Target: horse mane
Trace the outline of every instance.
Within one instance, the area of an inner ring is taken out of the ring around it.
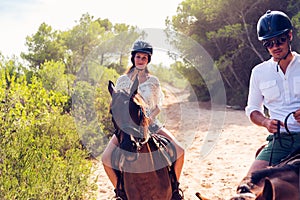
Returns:
[[[142,111],[144,114],[143,118],[141,122],[142,123],[141,126],[143,126],[145,128],[145,132],[147,130],[149,125],[149,120],[147,116],[146,118],[146,109],[147,105],[144,100],[142,96],[138,93],[136,93],[136,94],[132,96],[133,102],[137,104],[142,110]]]
[[[278,173],[290,171],[294,171],[297,175],[299,172],[299,165],[285,165],[281,167],[275,167],[259,170],[252,173],[251,178],[251,183],[256,184],[258,184],[263,178],[272,176],[273,174]]]

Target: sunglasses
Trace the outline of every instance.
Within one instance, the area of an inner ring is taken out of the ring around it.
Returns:
[[[277,38],[273,40],[268,40],[263,42],[263,46],[270,49],[274,47],[273,46],[276,44],[278,46],[279,46],[283,44],[287,41],[288,37],[287,36],[284,36]]]

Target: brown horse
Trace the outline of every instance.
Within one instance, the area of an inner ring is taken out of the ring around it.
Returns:
[[[148,132],[148,119],[145,115],[145,104],[137,92],[138,82],[136,78],[129,94],[124,91],[116,91],[111,80],[107,86],[112,98],[110,110],[115,128],[115,134],[119,140],[119,145],[112,154],[112,165],[118,177],[118,182],[116,192],[119,199],[148,200],[171,200],[173,191],[179,188],[174,169],[173,163],[176,158],[176,152],[174,147],[166,137]]]
[[[232,200],[248,200],[252,199],[259,200],[300,200],[300,181],[299,177],[300,165],[300,149],[289,156],[276,166],[256,171],[251,175],[250,181],[249,181],[238,186],[238,194],[230,199]]]

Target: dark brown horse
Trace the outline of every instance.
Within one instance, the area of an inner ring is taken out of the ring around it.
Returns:
[[[285,159],[279,164],[273,167],[256,171],[251,175],[250,181],[245,182],[238,186],[238,194],[230,199],[233,200],[281,200],[300,200],[300,181],[299,177],[300,165],[300,149],[299,149]]]
[[[145,115],[145,104],[137,92],[138,82],[136,78],[129,94],[124,91],[116,91],[112,82],[109,82],[108,89],[112,98],[110,110],[115,128],[115,134],[119,140],[119,145],[112,154],[112,165],[118,177],[117,195],[119,199],[140,200],[171,200],[173,191],[178,189],[178,183],[175,174],[173,164],[176,158],[176,152],[174,146],[170,143],[168,139],[160,135],[149,133],[148,128],[148,119]]]

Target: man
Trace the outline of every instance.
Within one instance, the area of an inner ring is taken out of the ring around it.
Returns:
[[[290,18],[284,13],[280,11],[272,11],[268,10],[259,20],[257,26],[257,36],[272,57],[268,60],[263,62],[254,67],[250,79],[248,102],[245,109],[246,114],[254,124],[265,127],[270,134],[267,138],[268,144],[260,151],[248,172],[247,176],[249,177],[253,171],[265,168],[270,165],[278,164],[280,160],[288,156],[291,152],[300,147],[300,54],[291,51],[292,31],[293,27]],[[288,134],[284,126],[284,121],[287,115],[292,112],[294,113],[288,118],[287,125],[292,134]],[[280,131],[282,145],[278,139],[273,145],[274,134]],[[263,110],[263,105],[268,109],[269,117],[265,116]]]

